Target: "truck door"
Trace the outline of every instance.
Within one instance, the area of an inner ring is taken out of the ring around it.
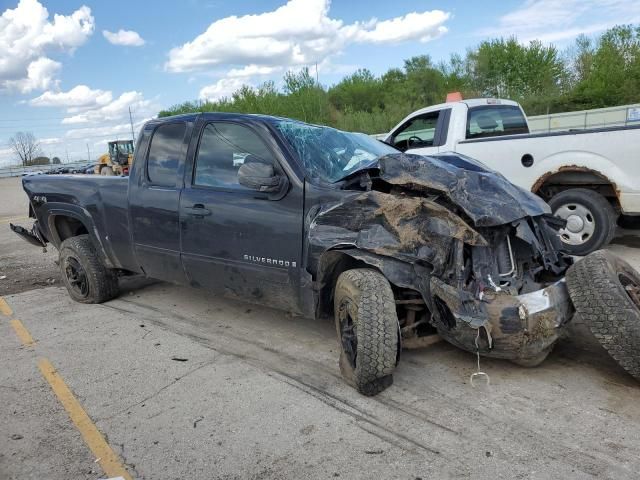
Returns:
[[[446,145],[451,109],[447,108],[441,110],[429,112],[412,117],[394,130],[388,138],[388,142],[397,148],[408,153],[413,153],[423,155],[429,155],[438,153],[440,146]]]
[[[269,141],[268,132],[242,124],[225,121],[214,121],[202,125],[201,134],[193,153],[193,164],[185,177],[185,185],[180,204],[180,219],[182,242],[182,261],[189,280],[195,286],[200,286],[226,295],[293,311],[300,311],[298,298],[302,247],[303,199],[302,188],[291,183],[279,195],[261,193],[241,185],[238,181],[238,169],[246,162],[257,162],[271,164],[278,175],[285,175],[278,158],[280,154]]]
[[[146,152],[140,152],[141,156],[136,158],[132,179],[136,184],[129,187],[129,203],[134,249],[137,261],[148,277],[176,283],[187,283],[180,260],[179,204],[190,125],[183,121],[150,125],[142,134],[150,137],[150,142]]]

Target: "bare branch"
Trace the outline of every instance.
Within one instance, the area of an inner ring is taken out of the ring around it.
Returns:
[[[9,146],[23,166],[28,166],[32,164],[34,159],[41,154],[40,143],[32,132],[19,132],[9,139]]]

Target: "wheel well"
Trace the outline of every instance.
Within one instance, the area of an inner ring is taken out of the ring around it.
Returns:
[[[620,207],[617,188],[615,184],[609,180],[606,176],[594,170],[583,168],[562,168],[556,172],[550,172],[541,177],[532,187],[532,191],[548,202],[555,195],[563,191],[574,188],[585,188],[596,192],[603,196],[617,209]]]
[[[333,298],[335,285],[340,274],[345,271],[355,268],[373,268],[364,262],[355,259],[349,255],[339,251],[328,251],[322,256],[318,266],[317,283],[320,287],[319,292],[317,311],[317,317],[328,317],[333,315]]]
[[[61,242],[71,237],[84,234],[88,234],[88,230],[83,223],[75,218],[67,216],[61,216],[59,215],[54,218],[54,225],[57,235]]]
[[[333,307],[334,291],[337,280],[341,273],[350,269],[361,268],[373,269],[381,273],[389,282],[394,293],[395,300],[408,298],[417,299],[421,299],[422,297],[419,291],[411,288],[398,286],[385,274],[383,265],[379,268],[375,265],[359,259],[355,258],[348,254],[338,250],[327,251],[320,259],[316,279],[316,283],[319,287],[318,303],[316,317],[329,317],[333,315]],[[401,311],[405,308],[401,306]]]

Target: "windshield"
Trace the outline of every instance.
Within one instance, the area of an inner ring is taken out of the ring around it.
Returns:
[[[281,120],[276,123],[277,128],[283,135],[298,155],[305,169],[310,175],[328,182],[335,182],[360,169],[371,166],[382,156],[399,152],[395,149],[365,134],[344,132],[333,128],[317,126],[291,120]]]
[[[118,146],[120,153],[125,154],[133,153],[133,147],[132,143],[126,142],[128,143],[119,143]]]

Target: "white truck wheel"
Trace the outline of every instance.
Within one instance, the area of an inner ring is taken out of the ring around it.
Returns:
[[[554,196],[548,201],[554,215],[567,221],[567,226],[559,232],[564,249],[569,253],[575,255],[586,255],[601,248],[610,242],[615,232],[617,216],[611,204],[600,194],[592,190],[580,188],[564,190]]]

